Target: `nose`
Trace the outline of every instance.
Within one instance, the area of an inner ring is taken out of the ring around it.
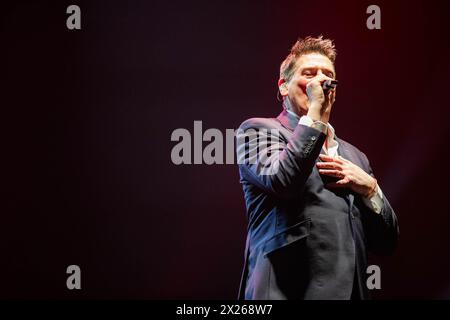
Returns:
[[[323,78],[321,77],[326,77],[326,79],[330,79],[330,77],[326,74],[323,73],[321,69],[318,69],[316,74],[315,77],[319,77]]]
[[[321,78],[325,76],[326,78],[326,76],[322,71],[321,69],[318,69],[316,73],[315,78]]]
[[[328,77],[328,76],[324,74],[321,70],[322,69],[318,69],[317,72],[316,76],[323,76],[323,75],[327,77]]]

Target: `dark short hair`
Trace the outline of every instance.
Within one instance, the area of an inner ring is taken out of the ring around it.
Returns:
[[[292,47],[289,54],[282,63],[280,67],[280,78],[284,79],[288,81],[291,79],[296,69],[296,63],[299,57],[304,54],[313,53],[318,53],[322,54],[330,59],[330,61],[334,64],[336,57],[336,51],[335,46],[332,40],[328,39],[323,39],[322,34],[318,37],[311,37],[309,36],[303,39],[299,38],[296,42]]]

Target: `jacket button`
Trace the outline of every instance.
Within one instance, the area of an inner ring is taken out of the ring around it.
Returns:
[[[313,136],[311,138],[312,141],[316,140],[316,138],[317,137]]]

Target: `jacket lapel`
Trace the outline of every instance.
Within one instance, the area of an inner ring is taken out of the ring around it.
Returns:
[[[338,150],[338,155],[358,165],[356,158],[353,153],[349,150],[345,142],[344,142],[336,136],[335,138],[338,142],[339,143]],[[348,213],[352,214],[351,212],[354,200],[354,195],[352,191],[351,191],[347,194],[346,195],[346,199],[348,200],[349,204],[349,208],[350,212]]]
[[[341,139],[339,139],[336,135],[335,138],[338,142],[339,143],[338,150],[338,155],[358,165],[359,165],[359,162],[352,151],[348,149],[347,144]]]
[[[299,119],[293,115],[288,112],[284,109],[278,116],[277,119],[282,125],[284,127],[292,132],[294,131],[299,121]]]

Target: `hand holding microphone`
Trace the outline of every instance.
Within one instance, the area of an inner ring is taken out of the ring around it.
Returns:
[[[320,120],[324,117],[321,116],[326,113],[330,114],[332,105],[335,99],[335,89],[337,85],[338,81],[321,74],[313,79],[307,83],[306,88],[306,92],[308,96],[309,102],[309,106],[308,115],[314,120]]]

